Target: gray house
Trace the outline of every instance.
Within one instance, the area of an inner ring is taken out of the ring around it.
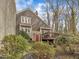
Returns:
[[[33,33],[31,32],[34,31],[40,31],[40,28],[43,27],[48,27],[48,25],[38,16],[38,12],[36,11],[35,13],[32,11],[28,9],[24,10],[23,10],[19,12],[16,14],[17,26],[17,32],[20,30],[22,30],[28,33],[29,34]]]

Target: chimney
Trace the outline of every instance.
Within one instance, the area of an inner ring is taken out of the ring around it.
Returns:
[[[36,15],[38,16],[38,11],[36,11],[35,14]]]

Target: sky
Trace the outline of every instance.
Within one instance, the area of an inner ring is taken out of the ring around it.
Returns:
[[[45,6],[44,1],[45,0],[16,0],[16,7],[17,11],[30,7],[34,10],[37,10],[38,12],[41,11],[42,7],[44,7]]]
[[[46,16],[45,8],[46,8],[45,0],[16,0],[16,7],[17,11],[19,11],[27,8],[31,8],[34,12],[37,11],[38,11],[39,16],[43,18],[43,20]],[[44,15],[44,16],[43,17],[43,15]]]

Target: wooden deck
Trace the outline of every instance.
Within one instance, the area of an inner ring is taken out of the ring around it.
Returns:
[[[47,40],[52,41],[56,39],[56,37],[57,37],[61,34],[57,33],[47,33],[40,35],[42,36],[42,40]]]

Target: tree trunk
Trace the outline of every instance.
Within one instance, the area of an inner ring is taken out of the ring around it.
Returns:
[[[14,34],[16,33],[16,11],[15,4],[15,0],[0,0],[0,40],[2,40],[2,39],[5,35]]]
[[[74,34],[76,33],[76,25],[75,22],[76,24],[75,20],[76,22],[75,16],[75,12],[73,7],[71,10],[71,14],[70,25],[70,32]]]

